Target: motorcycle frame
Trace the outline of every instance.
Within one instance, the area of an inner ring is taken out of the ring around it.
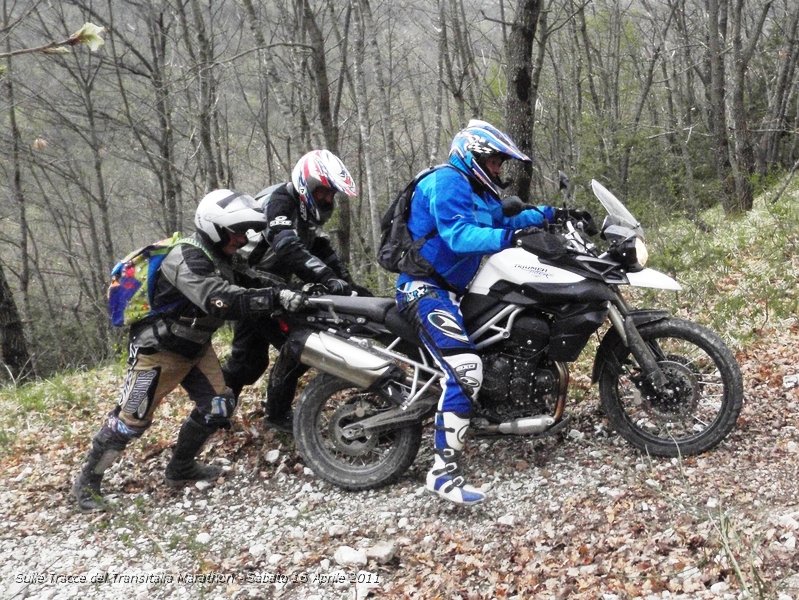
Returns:
[[[396,427],[400,423],[417,421],[432,413],[438,403],[438,397],[430,394],[431,387],[446,376],[442,370],[432,365],[433,357],[422,344],[415,347],[419,353],[419,361],[395,350],[403,339],[397,336],[386,346],[376,345],[373,339],[367,339],[356,336],[348,336],[349,341],[362,346],[367,345],[371,351],[411,370],[412,374],[401,380],[391,376],[372,385],[372,389],[392,399],[396,398],[399,391],[406,399],[395,408],[364,419],[342,429],[342,435],[348,439],[356,439],[367,431],[373,433]],[[473,333],[476,348],[480,350],[510,337],[515,321],[527,309],[517,305],[511,304],[504,307]],[[567,388],[569,383],[569,371],[564,363],[553,362],[559,376],[558,400],[553,416],[556,421],[564,414]],[[327,309],[334,319],[341,322],[333,307],[328,304]],[[400,386],[402,390],[390,389],[394,386]]]

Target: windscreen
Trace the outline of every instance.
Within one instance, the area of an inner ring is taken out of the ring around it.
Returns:
[[[616,197],[599,182],[592,179],[591,186],[594,193],[603,206],[608,212],[608,214],[618,219],[620,223],[636,231],[637,234],[643,237],[643,230],[640,224],[637,220]]]

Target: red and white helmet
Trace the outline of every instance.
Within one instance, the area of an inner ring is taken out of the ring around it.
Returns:
[[[308,217],[317,222],[322,222],[322,213],[329,213],[333,210],[331,206],[321,210],[313,198],[313,191],[318,187],[323,187],[346,194],[349,198],[357,195],[357,189],[352,177],[342,161],[328,150],[314,150],[301,157],[292,170],[292,182],[295,189],[299,193],[303,211],[307,212]]]

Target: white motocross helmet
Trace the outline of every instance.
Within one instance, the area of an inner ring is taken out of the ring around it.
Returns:
[[[202,198],[196,210],[195,217],[195,225],[198,231],[202,234],[213,244],[219,246],[224,246],[228,240],[228,232],[245,233],[250,230],[261,231],[266,227],[266,218],[263,212],[259,209],[255,200],[249,195],[226,189],[219,189],[211,192]]]
[[[341,160],[328,150],[314,150],[301,157],[292,170],[292,184],[300,197],[301,205],[301,210],[307,217],[318,223],[323,222],[332,212],[333,206],[320,207],[314,199],[313,190],[320,186],[343,193],[352,198],[358,194],[353,178]]]

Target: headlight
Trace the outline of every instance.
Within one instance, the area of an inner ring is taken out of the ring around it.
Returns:
[[[641,238],[636,237],[634,246],[637,260],[637,262],[641,267],[645,266],[648,259],[648,251],[645,244]]]
[[[609,255],[616,260],[628,270],[633,272],[642,270],[648,259],[648,252],[644,242],[639,236],[631,236],[613,245],[609,250]]]

